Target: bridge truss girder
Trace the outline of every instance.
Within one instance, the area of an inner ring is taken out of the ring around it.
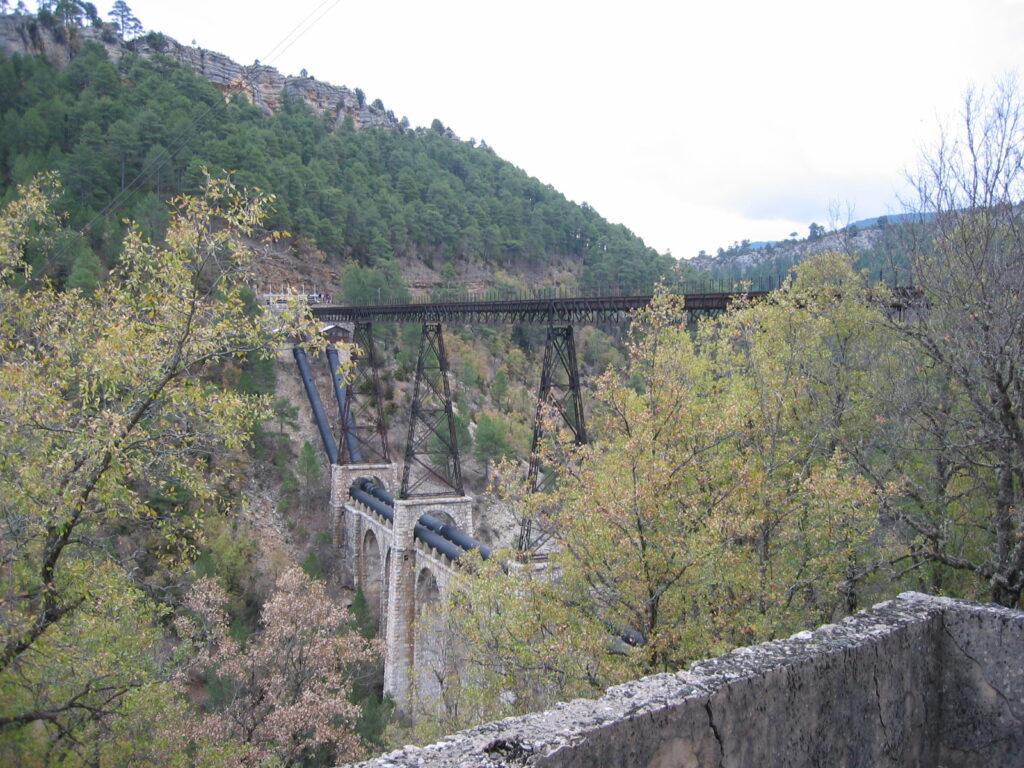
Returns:
[[[555,430],[567,429],[573,445],[580,446],[588,442],[574,339],[573,326],[551,326],[548,329],[534,424],[528,473],[528,485],[534,493],[547,490],[554,477],[553,473],[545,473],[539,454],[541,443],[548,435],[549,415],[553,416]],[[521,551],[536,549],[542,542],[543,534],[539,537],[535,535],[533,519],[527,517],[522,521],[518,546]]]
[[[311,311],[319,319],[331,322],[395,322],[507,324],[574,324],[619,325],[628,321],[629,313],[650,304],[651,295],[601,297],[565,297],[550,299],[514,299],[498,301],[433,301],[409,304],[358,306],[314,306]],[[697,317],[719,314],[741,293],[708,293],[685,296],[685,306],[693,323]],[[763,292],[753,291],[743,294],[752,298],[763,296]]]
[[[343,438],[341,444],[342,463],[379,463],[386,464],[391,462],[379,377],[379,361],[375,349],[372,322],[358,322],[354,324],[353,342],[359,349],[353,352],[355,356],[352,376],[345,389],[345,397],[342,406],[342,422]]]
[[[400,494],[402,499],[438,496],[465,495],[449,380],[449,367],[440,323],[424,323],[418,359]]]

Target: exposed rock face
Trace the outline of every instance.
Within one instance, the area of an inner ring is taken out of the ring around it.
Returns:
[[[766,262],[781,260],[801,261],[814,254],[830,251],[853,252],[868,250],[876,246],[883,234],[879,228],[874,227],[857,230],[847,229],[836,232],[829,232],[815,239],[806,239],[776,243],[772,249],[755,247],[730,251],[719,255],[706,254],[687,259],[687,263],[701,270],[709,271],[717,268],[756,267]]]
[[[257,63],[244,66],[217,52],[183,45],[169,38],[164,38],[165,44],[160,51],[154,50],[147,37],[134,41],[136,51],[143,56],[161,53],[189,64],[199,73],[227,95],[241,94],[251,103],[272,115],[277,111],[286,95],[306,103],[316,112],[330,114],[338,126],[348,117],[352,118],[354,126],[358,129],[374,126],[397,128],[399,123],[392,112],[386,111],[379,102],[369,105],[354,91],[345,86],[337,86],[305,76],[284,76],[277,69]]]
[[[104,40],[102,30],[92,27],[73,29],[69,33],[59,28],[55,31],[38,22],[34,16],[15,14],[0,17],[0,48],[9,54],[43,54],[59,69],[63,68],[76,56],[84,42],[93,41],[103,46],[113,61],[119,60],[124,53],[124,45],[113,36],[109,36],[111,41]]]
[[[361,95],[345,86],[337,86],[305,76],[284,76],[274,68],[256,63],[244,66],[217,52],[184,45],[164,35],[149,35],[124,43],[108,30],[106,34],[100,28],[86,27],[56,34],[31,15],[0,16],[0,48],[9,53],[46,55],[58,69],[65,67],[87,41],[94,41],[104,46],[111,60],[116,61],[129,52],[145,56],[164,55],[186,63],[229,97],[238,93],[268,114],[276,113],[286,95],[304,102],[317,112],[331,114],[336,127],[350,117],[356,130],[376,126],[394,129],[400,125],[394,114],[378,100],[368,105]]]

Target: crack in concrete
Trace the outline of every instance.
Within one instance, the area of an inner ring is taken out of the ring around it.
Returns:
[[[888,754],[890,751],[890,739],[888,730],[883,715],[882,708],[881,695],[877,671],[877,664],[874,664],[872,672],[875,694],[876,708],[879,722],[882,729],[884,741],[883,750]]]
[[[715,723],[711,703],[710,697],[705,703],[704,707],[708,717],[709,726],[714,736],[719,747],[719,759],[718,764],[719,768],[723,768],[724,764],[724,747],[721,736]]]
[[[949,754],[963,755],[976,754],[990,756],[991,747],[1014,741],[1014,735],[1003,736],[973,747],[947,747],[945,751]]]
[[[943,631],[952,643],[962,655],[971,661],[979,670],[981,680],[1003,701],[1011,718],[1019,724],[1024,725],[1024,719],[1015,712],[1014,703],[1006,694],[997,687],[987,678],[983,672],[984,667],[981,662],[965,650],[945,625],[943,625]]]

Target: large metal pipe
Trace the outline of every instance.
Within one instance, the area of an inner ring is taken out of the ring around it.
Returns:
[[[438,534],[467,551],[478,550],[483,559],[489,559],[492,549],[456,527],[447,524],[428,514],[420,515],[418,522],[430,530]],[[384,489],[376,485],[371,480],[363,478],[358,484],[361,489],[393,508],[395,501],[394,496]]]
[[[393,507],[395,503],[395,497],[385,489],[373,483],[373,481],[364,478],[360,484],[360,488]]]
[[[335,396],[339,411],[340,421],[350,463],[359,463],[363,461],[354,429],[354,419],[350,409],[346,414],[346,392],[347,386],[338,373],[340,363],[337,348],[328,345],[326,352],[332,378]]]
[[[425,514],[418,519],[420,523],[435,532],[467,551],[478,550],[483,559],[488,559],[491,553],[491,549],[474,538],[455,527],[444,523],[431,515]]]
[[[393,508],[374,498],[368,493],[362,490],[354,484],[349,489],[350,496],[357,501],[369,507],[389,521],[393,521],[394,517]]]
[[[293,349],[293,353],[303,380],[307,396],[329,460],[332,465],[338,463],[338,449],[317,390],[315,384],[311,368],[305,350],[297,344]]]
[[[414,536],[443,554],[451,560],[456,560],[464,553],[457,545],[438,534],[430,530],[420,523],[414,527]],[[363,481],[352,485],[349,490],[351,497],[375,511],[390,522],[395,518],[393,508],[379,499],[374,497],[360,486],[365,487],[368,481]]]
[[[462,549],[455,544],[438,534],[431,531],[421,524],[417,524],[414,528],[414,533],[415,537],[437,550],[453,561],[458,559],[463,553]]]

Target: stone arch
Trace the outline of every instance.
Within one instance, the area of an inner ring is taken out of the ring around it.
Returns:
[[[374,531],[366,530],[361,543],[360,572],[360,586],[366,599],[373,620],[380,628],[382,613],[382,594],[385,590],[381,561],[381,550],[380,543]]]
[[[445,681],[452,671],[452,662],[450,656],[450,649],[446,636],[443,616],[438,612],[433,612],[426,610],[440,600],[440,590],[437,579],[431,568],[424,566],[418,570],[415,585],[416,604],[415,609],[415,628],[413,661],[414,665],[414,677],[420,693],[427,700],[439,698],[444,688]]]
[[[438,601],[440,597],[440,592],[437,580],[434,574],[430,568],[423,566],[417,575],[415,591],[416,591],[416,615],[419,616],[427,606]]]
[[[439,520],[445,524],[454,527],[458,527],[454,518],[445,510],[438,508],[434,508],[427,511],[427,514]]]

